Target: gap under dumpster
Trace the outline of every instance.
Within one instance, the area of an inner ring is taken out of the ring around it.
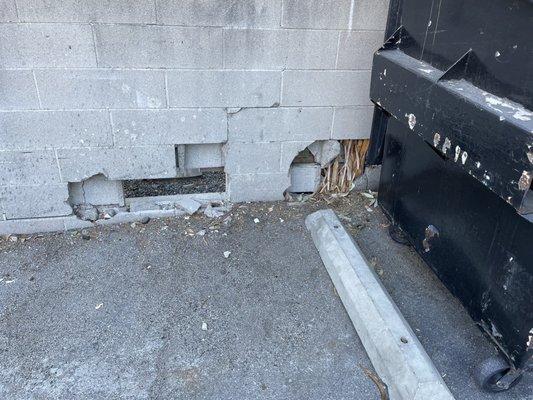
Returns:
[[[375,55],[372,74],[371,97],[383,118],[374,120],[373,142],[384,139],[381,145],[375,143],[371,148],[384,151],[379,196],[380,205],[396,227],[404,232],[407,238],[453,294],[457,296],[482,329],[498,347],[506,362],[490,359],[481,363],[475,378],[479,385],[490,392],[510,389],[533,364],[533,215],[531,210],[533,165],[533,83],[531,77],[532,56],[530,38],[533,33],[533,4],[529,2],[500,0],[487,7],[485,2],[425,2],[417,0],[404,0],[398,14],[402,24]]]

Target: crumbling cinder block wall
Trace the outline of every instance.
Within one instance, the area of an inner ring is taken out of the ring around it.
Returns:
[[[372,112],[368,97],[372,53],[382,43],[388,6],[388,0],[115,0],[0,0],[0,220],[63,216],[73,214],[67,197],[80,191],[80,182],[94,176],[120,182],[125,179],[168,178],[177,176],[176,145],[185,145],[186,164],[191,167],[224,167],[227,174],[227,193],[232,201],[280,199],[288,185],[288,168],[295,155],[315,140],[368,137]]]

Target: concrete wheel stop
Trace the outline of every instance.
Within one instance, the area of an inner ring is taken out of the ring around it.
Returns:
[[[444,382],[441,376],[414,333],[368,263],[357,245],[346,231],[333,211],[326,209],[310,214],[305,221],[326,268],[378,375],[387,386],[390,399],[395,400],[450,400],[454,398]]]

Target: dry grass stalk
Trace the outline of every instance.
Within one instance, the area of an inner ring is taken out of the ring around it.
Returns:
[[[362,139],[358,140],[346,140],[340,141],[344,152],[338,157],[325,169],[324,178],[319,193],[338,193],[342,194],[347,193],[351,190],[353,181],[364,172],[364,164],[366,155],[369,145],[369,139]]]

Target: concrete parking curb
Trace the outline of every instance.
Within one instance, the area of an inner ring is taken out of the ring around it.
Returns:
[[[310,214],[306,219],[306,224],[328,272],[376,371],[387,386],[391,400],[450,400],[454,398],[416,336],[390,297],[373,270],[368,264],[360,250],[343,227],[333,211],[326,209]]]

